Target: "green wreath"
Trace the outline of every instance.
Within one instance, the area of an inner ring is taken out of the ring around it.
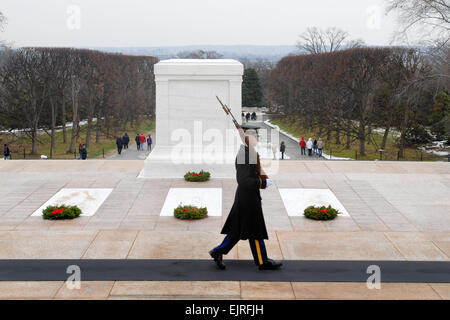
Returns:
[[[308,206],[304,211],[304,216],[310,219],[319,220],[331,220],[336,218],[338,214],[342,213],[335,209],[330,206],[326,207],[324,206],[318,207],[312,206]]]
[[[201,182],[209,180],[210,176],[210,173],[206,171],[201,170],[201,171],[197,173],[195,172],[188,172],[184,175],[184,179],[187,181],[192,182]]]
[[[42,211],[43,213],[43,219],[52,220],[57,220],[74,219],[81,215],[82,213],[81,209],[76,206],[72,206],[60,205],[58,206],[49,206]]]
[[[202,219],[207,217],[207,208],[203,207],[204,208],[199,208],[195,206],[189,205],[184,206],[180,205],[178,207],[174,209],[174,216],[179,219],[186,220],[193,220]]]

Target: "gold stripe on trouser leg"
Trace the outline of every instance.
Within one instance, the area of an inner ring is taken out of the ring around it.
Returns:
[[[260,247],[259,242],[258,240],[255,240],[256,249],[258,257],[258,259],[261,266],[263,263]]]

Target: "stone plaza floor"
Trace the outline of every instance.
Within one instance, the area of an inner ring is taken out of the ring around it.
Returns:
[[[234,179],[215,179],[202,183],[189,183],[181,179],[146,180],[137,178],[144,161],[74,160],[15,160],[0,162],[0,259],[209,259],[208,251],[222,240],[223,236],[219,233],[233,202],[236,183]],[[278,174],[271,176],[275,185],[262,191],[264,215],[270,238],[266,243],[269,256],[274,259],[287,260],[373,260],[450,261],[450,163],[439,162],[281,161]],[[450,283],[382,283],[381,290],[368,290],[365,283],[209,281],[100,281],[84,282],[80,290],[68,290],[62,281],[0,281],[0,299],[24,299],[28,298],[59,299],[289,299],[450,299]],[[113,188],[112,192],[92,217],[80,217],[71,221],[48,221],[31,214],[62,188]],[[222,216],[196,221],[179,221],[175,217],[159,216],[170,188],[222,188]],[[288,216],[279,192],[279,188],[330,189],[349,213],[349,217],[339,217],[332,221],[310,221],[301,216]],[[252,259],[248,243],[241,241],[225,259]]]

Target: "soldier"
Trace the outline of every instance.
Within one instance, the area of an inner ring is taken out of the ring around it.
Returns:
[[[274,261],[268,258],[264,241],[268,236],[263,215],[261,202],[260,189],[264,189],[272,184],[271,180],[260,174],[259,156],[254,149],[257,143],[257,137],[253,134],[246,132],[245,139],[245,145],[242,145],[235,162],[236,174],[238,185],[233,206],[226,221],[221,233],[227,235],[222,243],[209,252],[219,269],[225,269],[223,262],[222,256],[230,251],[239,240],[249,240],[250,246],[253,256],[255,264],[262,270],[273,270],[280,267],[282,263]]]

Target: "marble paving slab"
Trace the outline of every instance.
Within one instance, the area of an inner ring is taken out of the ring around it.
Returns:
[[[200,207],[206,207],[208,211],[208,216],[222,216],[222,188],[171,188],[167,195],[162,209],[159,216],[173,216],[174,209],[180,205],[192,205]]]
[[[341,212],[340,216],[350,216],[348,212],[332,191],[329,189],[314,189],[292,188],[279,188],[279,191],[286,210],[289,216],[303,216],[304,209],[311,205],[318,206],[326,206],[330,205]]]
[[[83,212],[80,216],[93,216],[97,211],[113,190],[112,188],[63,188],[54,195],[38,209],[31,216],[42,216],[42,210],[51,205],[59,205],[63,204],[72,206],[75,205],[79,207]]]

